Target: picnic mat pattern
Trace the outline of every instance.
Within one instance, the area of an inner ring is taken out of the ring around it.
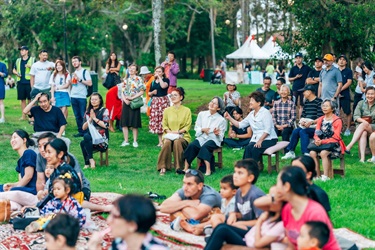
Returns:
[[[169,215],[158,212],[157,217],[157,223],[152,228],[153,233],[156,237],[173,250],[190,250],[203,249],[205,245],[204,236],[197,236],[183,232],[177,232],[170,229]],[[0,250],[34,250],[45,249],[45,240],[43,232],[30,234],[26,234],[25,231],[18,230],[14,230],[11,224],[2,224],[0,227]],[[365,238],[365,237],[345,228],[335,229],[335,234],[357,243],[356,244],[361,248],[375,248],[375,241]],[[91,202],[98,204],[105,205],[111,204],[116,199],[122,195],[114,193],[92,193]],[[76,249],[81,250],[87,250],[87,243],[92,234],[92,231],[85,229],[80,231]],[[98,214],[96,215],[92,215],[92,220],[95,224],[98,230],[105,230],[108,226],[104,217]],[[110,248],[113,239],[108,235],[104,239],[102,249],[106,250]]]

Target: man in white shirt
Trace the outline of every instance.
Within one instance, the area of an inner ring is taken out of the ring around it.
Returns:
[[[48,60],[48,52],[45,50],[41,50],[39,54],[39,61],[35,62],[31,67],[30,74],[30,85],[32,89],[30,95],[32,100],[33,99],[34,99],[37,94],[41,92],[45,93],[50,94],[50,88],[49,81],[51,74],[54,69],[54,63],[49,61]]]
[[[82,68],[81,64],[82,64],[80,56],[74,56],[72,59],[72,64],[76,71],[72,75],[72,86],[70,95],[71,97],[71,103],[72,107],[76,120],[78,130],[78,134],[75,134],[74,137],[83,137],[84,133],[82,127],[87,104],[87,87],[92,86],[92,82],[91,77],[88,70]]]

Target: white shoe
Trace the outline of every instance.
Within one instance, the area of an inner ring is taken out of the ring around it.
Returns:
[[[136,142],[137,141],[133,142],[133,147],[136,148],[138,147],[138,143]]]
[[[295,153],[292,151],[290,151],[286,153],[285,156],[284,156],[281,158],[282,160],[293,159],[295,158]]]
[[[320,178],[319,176],[316,180],[325,182],[331,179],[327,176],[323,175],[322,174]]]
[[[369,159],[366,161],[370,163],[375,163],[375,158],[373,157]]]
[[[121,145],[119,146],[124,147],[130,145],[129,142],[123,141]]]
[[[350,130],[348,129],[346,129],[344,133],[344,136],[350,136],[351,134]]]
[[[0,123],[5,123],[5,119],[4,118],[0,118]]]
[[[182,231],[181,224],[180,226],[181,218],[179,215],[175,220],[171,222],[170,227],[172,230],[177,231]]]

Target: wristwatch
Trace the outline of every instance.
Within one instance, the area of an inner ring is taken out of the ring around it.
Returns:
[[[79,82],[82,83],[82,79],[80,79]]]

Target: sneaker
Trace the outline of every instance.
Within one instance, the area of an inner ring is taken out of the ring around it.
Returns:
[[[323,175],[319,176],[321,177],[316,178],[317,181],[321,181],[325,182],[331,179],[327,176]]]
[[[345,133],[344,131],[344,136],[350,136],[351,134],[350,130],[348,129],[346,129]]]
[[[5,123],[5,119],[4,118],[0,118],[0,123]]]
[[[366,161],[370,163],[375,163],[375,157],[373,157],[369,159]]]
[[[133,142],[133,147],[136,148],[138,147],[138,143],[136,142],[137,141]]]
[[[182,231],[181,224],[180,226],[181,218],[179,215],[175,220],[170,223],[170,228],[175,231]]]
[[[286,153],[285,156],[284,156],[281,158],[282,160],[293,159],[295,158],[295,153],[292,151],[290,151]]]
[[[242,147],[238,148],[234,148],[231,150],[236,151],[242,150]]]
[[[129,142],[123,141],[121,145],[119,146],[124,147],[130,145]]]

